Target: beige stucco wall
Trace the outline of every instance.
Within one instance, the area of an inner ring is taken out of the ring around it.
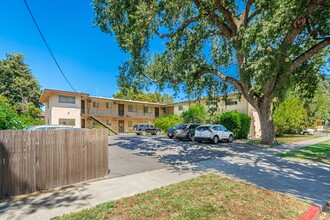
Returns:
[[[49,124],[59,124],[59,120],[60,118],[71,119],[75,119],[75,127],[79,128],[80,126],[81,128],[81,115],[80,117],[81,109],[80,111],[81,103],[81,99],[79,95],[75,96],[75,104],[65,103],[60,103],[59,100],[59,96],[60,94],[56,95],[54,95],[49,98],[48,103],[46,103],[45,111],[46,117],[46,123]]]
[[[237,105],[225,105],[225,101],[221,100],[218,104],[219,112],[230,111],[236,111],[242,113],[248,114],[248,107],[249,103],[247,101],[244,97],[238,98],[237,95],[231,95],[229,96],[228,96],[227,100],[231,99],[237,101]],[[208,107],[206,104],[207,99],[203,99],[199,101],[189,101],[185,102],[177,103],[174,104],[174,114],[177,115],[181,115],[183,111],[188,110],[190,106],[196,105],[199,104],[203,104],[206,108],[208,111]],[[186,108],[185,109],[180,111],[179,108],[179,106],[183,106]]]

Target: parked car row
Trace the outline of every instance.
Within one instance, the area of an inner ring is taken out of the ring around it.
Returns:
[[[215,124],[213,125],[204,125],[197,123],[190,123],[186,124],[179,124],[178,126],[174,126],[169,129],[166,135],[170,138],[176,138],[180,140],[188,139],[192,141],[196,141],[201,142],[206,141],[211,142],[215,144],[219,142],[220,141],[225,140],[229,142],[233,141],[234,137],[233,133],[226,128],[224,126]]]

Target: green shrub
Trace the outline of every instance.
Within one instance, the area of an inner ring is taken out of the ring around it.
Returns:
[[[241,126],[240,117],[240,113],[236,112],[225,112],[221,114],[220,119],[220,124],[221,124],[231,131],[232,131],[235,137],[238,138],[239,134],[239,131]]]
[[[299,131],[303,129],[307,124],[307,111],[303,106],[303,104],[299,99],[295,98],[290,98],[292,99],[288,99],[279,105],[277,109],[274,112],[273,116],[274,124],[277,136],[283,136],[284,133],[294,133]]]
[[[184,123],[205,123],[207,116],[207,112],[204,105],[196,105],[189,108],[189,109],[183,112],[182,111],[181,117]]]
[[[0,130],[15,129],[21,129],[24,127],[22,123],[18,114],[13,110],[9,104],[3,101],[0,101]]]
[[[221,124],[227,128],[228,130],[232,131],[235,137],[235,138],[242,139],[246,139],[248,136],[250,128],[251,122],[252,121],[250,117],[246,114],[235,112],[225,112],[223,113],[214,115],[209,121],[213,124]]]
[[[182,121],[180,117],[176,115],[165,115],[167,116],[158,117],[155,121],[155,126],[165,131],[169,130],[170,127],[175,126],[181,123],[182,123]]]
[[[251,117],[246,114],[240,114],[240,128],[238,136],[239,139],[247,139],[248,137],[248,135],[250,130],[251,122],[252,121]]]

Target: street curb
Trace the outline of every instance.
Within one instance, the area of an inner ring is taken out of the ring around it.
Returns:
[[[318,206],[314,205],[310,205],[308,209],[300,216],[299,220],[316,220],[318,217],[321,211],[321,208]]]

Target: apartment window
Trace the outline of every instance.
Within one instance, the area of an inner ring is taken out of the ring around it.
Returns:
[[[237,100],[233,99],[230,99],[226,100],[226,105],[237,105],[238,101],[237,103]]]
[[[128,121],[128,127],[133,127],[133,121]]]
[[[151,107],[145,106],[144,107],[144,114],[151,114],[152,112],[152,111]]]
[[[166,114],[166,108],[164,107],[162,109],[164,114],[165,112]]]
[[[186,106],[179,106],[179,111],[183,111],[186,110]]]
[[[108,125],[112,125],[112,120],[106,120],[106,124]]]
[[[49,101],[47,101],[47,108],[49,108]]]
[[[137,112],[137,106],[135,105],[128,105],[128,112]]]
[[[112,103],[106,103],[106,107],[107,109],[111,109],[112,107]]]
[[[93,102],[93,108],[99,108],[99,103],[97,102]]]
[[[75,125],[75,119],[71,119],[61,118],[59,120],[59,124],[62,125],[76,126]]]
[[[75,104],[75,97],[71,96],[65,96],[59,95],[59,103],[64,103]]]

